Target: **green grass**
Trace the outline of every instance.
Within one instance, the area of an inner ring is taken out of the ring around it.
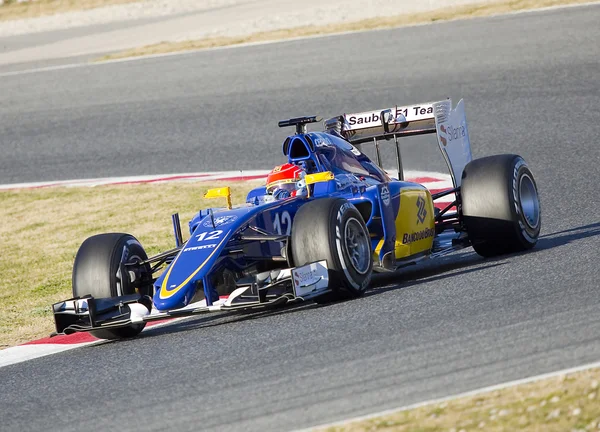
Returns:
[[[407,432],[411,431],[428,432],[467,432],[480,431],[503,432],[534,431],[532,432],[600,431],[600,409],[599,396],[600,368],[584,371],[542,380],[468,397],[453,399],[441,403],[422,406],[414,409],[399,411],[393,414],[371,418],[363,421],[347,423],[338,427],[323,428],[328,432],[363,432],[372,431]]]
[[[0,268],[0,348],[14,345],[49,335],[53,330],[53,320],[50,310],[50,304],[71,297],[71,271],[75,255],[80,244],[89,236],[104,232],[124,232],[132,234],[140,240],[150,255],[174,247],[170,215],[179,211],[182,222],[182,229],[185,233],[187,222],[200,208],[225,205],[217,200],[206,200],[201,197],[207,189],[216,185],[197,183],[182,183],[106,186],[91,188],[52,188],[32,190],[0,191],[0,239],[2,246],[2,258]],[[233,186],[233,202],[242,203],[248,190],[257,183],[238,183]]]

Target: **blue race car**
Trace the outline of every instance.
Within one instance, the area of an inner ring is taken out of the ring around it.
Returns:
[[[307,132],[306,125],[322,120],[316,117],[302,117],[279,122],[280,127],[294,126],[297,132],[283,142],[283,153],[288,162],[272,171],[265,186],[250,191],[245,205],[231,206],[229,187],[209,190],[206,197],[224,197],[228,207],[203,209],[189,221],[190,238],[183,242],[178,215],[172,215],[176,248],[149,258],[133,235],[119,233],[98,234],[84,241],[77,253],[73,268],[73,298],[53,305],[57,334],[88,331],[100,338],[115,339],[136,336],[149,321],[215,311],[264,309],[299,301],[323,302],[361,296],[368,288],[373,272],[392,271],[428,258],[435,258],[470,245],[483,257],[530,249],[536,244],[541,224],[540,204],[533,175],[522,158],[516,155],[499,155],[473,160],[462,99],[454,110],[450,100],[338,116],[324,122],[325,132]],[[420,184],[404,181],[399,139],[409,135],[434,134],[451,175],[453,188],[433,194]],[[380,143],[394,142],[399,176],[393,179],[381,168]],[[373,162],[360,150],[365,143],[374,143],[377,161]],[[441,209],[434,206],[436,199],[454,197],[451,203]]]

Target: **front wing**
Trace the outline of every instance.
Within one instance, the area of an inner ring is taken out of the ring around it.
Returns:
[[[152,307],[152,300],[149,296],[131,295],[99,299],[89,296],[81,298],[74,298],[53,304],[53,311],[57,334],[64,334],[130,326],[168,318],[180,317],[213,312],[233,310],[263,310],[294,302],[305,301],[330,292],[327,261],[319,261],[299,267],[268,272],[258,275],[252,283],[241,285],[226,297],[222,297],[211,305],[207,305],[205,300],[192,303],[182,308],[165,311],[159,311]]]

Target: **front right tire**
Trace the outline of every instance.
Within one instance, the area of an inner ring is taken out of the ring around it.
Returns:
[[[364,221],[358,210],[350,203],[344,199],[327,197],[314,200],[302,205],[295,216],[292,228],[291,243],[292,255],[295,266],[300,266],[316,261],[327,260],[330,287],[331,293],[315,298],[316,303],[322,303],[347,298],[358,297],[362,295],[368,287],[372,276],[373,259],[369,234]]]

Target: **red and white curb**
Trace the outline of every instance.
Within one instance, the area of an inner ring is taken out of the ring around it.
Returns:
[[[249,171],[232,171],[210,172],[154,175],[84,179],[43,182],[21,183],[0,185],[0,190],[34,189],[38,189],[54,187],[91,187],[111,185],[141,184],[192,181],[200,181],[204,182],[219,181],[247,181],[263,179],[269,174],[270,170],[251,170]]]
[[[55,187],[92,187],[116,185],[154,184],[172,182],[214,182],[229,181],[233,182],[244,181],[256,181],[265,179],[270,170],[250,170],[248,171],[231,171],[190,173],[119,177],[55,181],[7,184],[0,185],[0,191],[4,191],[41,189]],[[433,193],[453,187],[450,175],[436,172],[416,171],[406,171],[405,176],[406,180],[424,185]],[[450,195],[439,201],[438,206],[452,202],[454,195]],[[390,174],[395,174],[396,170],[389,169]]]
[[[253,171],[231,171],[142,176],[102,178],[92,179],[28,183],[0,185],[0,191],[43,189],[53,187],[94,187],[112,185],[141,184],[192,181],[210,182],[221,181],[252,181],[265,179],[270,170],[255,170]],[[96,338],[87,333],[78,333],[67,336],[64,335],[41,339],[0,351],[0,367],[2,367],[36,358],[57,353],[84,346],[107,342]],[[433,193],[453,187],[450,175],[434,172],[409,171],[405,173],[406,180],[424,185]],[[455,199],[452,194],[435,203],[439,207],[444,207]],[[148,324],[146,328],[170,324],[184,318],[179,318],[174,320],[162,321]],[[393,175],[396,170],[389,170]]]
[[[106,340],[96,338],[88,333],[83,332],[69,335],[61,335],[44,338],[26,343],[18,346],[10,347],[0,351],[0,368],[13,364],[20,363],[29,360],[81,347],[110,342]],[[157,328],[162,326],[169,325],[189,317],[183,317],[179,318],[172,318],[148,323],[143,331],[147,331],[150,328]]]
[[[87,179],[21,183],[8,184],[0,185],[0,190],[35,189],[54,187],[91,187],[111,185],[142,184],[193,181],[209,182],[220,181],[248,181],[265,179],[271,170],[251,170],[243,171],[234,171],[200,172],[192,173],[166,174],[120,177],[114,177]],[[433,187],[442,188],[452,187],[451,176],[447,174],[437,172],[419,171],[406,171],[405,176],[408,181],[420,183],[429,188]],[[391,175],[395,175],[397,171],[393,169],[387,170]]]

